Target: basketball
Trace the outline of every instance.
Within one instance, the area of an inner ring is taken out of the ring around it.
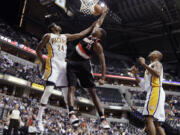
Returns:
[[[94,11],[93,15],[96,16],[100,15],[102,11],[102,9],[100,5],[96,4],[94,7]]]

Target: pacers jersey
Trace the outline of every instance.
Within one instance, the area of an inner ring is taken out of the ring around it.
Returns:
[[[67,46],[67,38],[66,36],[62,34],[59,35],[53,34],[51,32],[49,42],[46,47],[47,48],[49,57],[54,58],[56,58],[60,60],[64,60],[66,58]]]
[[[67,44],[66,46],[67,41],[67,37],[64,35],[63,34],[59,35],[53,34],[51,32],[50,37],[48,44],[47,43],[46,48],[48,52],[48,59],[46,59],[46,66],[44,76],[43,75],[44,80],[52,82],[57,86],[67,86],[66,71],[66,67],[67,63],[65,61],[67,49]]]
[[[151,91],[151,87],[162,87],[163,75],[163,70],[162,68],[160,75],[160,77],[155,76],[151,74],[146,70],[145,73],[144,79],[145,85],[144,83],[145,87],[145,90],[149,91],[150,89]],[[153,68],[153,66],[157,63],[155,62],[154,62],[149,65],[149,66]]]
[[[144,106],[143,115],[153,116],[156,119],[161,122],[165,121],[165,112],[164,108],[165,98],[165,93],[162,86],[163,76],[163,67],[160,73],[160,77],[153,75],[146,70],[145,72],[144,81],[144,88],[147,92],[145,105]],[[148,66],[153,68],[157,62],[153,62]]]
[[[97,42],[99,42],[101,41],[97,38],[92,36],[88,36],[90,37],[87,37],[80,41],[76,47],[76,51],[79,55],[85,59],[90,59],[93,53],[94,53],[93,48],[94,44],[95,46]]]

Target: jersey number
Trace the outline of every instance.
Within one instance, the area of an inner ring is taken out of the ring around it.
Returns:
[[[63,51],[64,53],[64,46],[62,45],[58,45],[58,49],[59,51]]]

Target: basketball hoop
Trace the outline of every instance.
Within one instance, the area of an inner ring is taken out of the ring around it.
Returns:
[[[87,15],[90,15],[94,13],[94,6],[100,1],[98,0],[80,0],[81,2],[80,12],[81,12]]]

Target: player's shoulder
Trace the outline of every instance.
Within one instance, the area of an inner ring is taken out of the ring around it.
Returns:
[[[101,48],[102,49],[103,49],[102,46],[101,42],[96,42],[97,47]]]
[[[102,43],[97,42],[94,48],[94,51],[96,51],[96,53],[101,54],[103,52],[103,48],[101,44]]]
[[[52,34],[53,33],[46,33],[45,35],[44,33],[43,39],[46,38],[50,38]]]
[[[153,65],[160,66],[162,67],[162,63],[159,61],[157,61],[153,63]]]

